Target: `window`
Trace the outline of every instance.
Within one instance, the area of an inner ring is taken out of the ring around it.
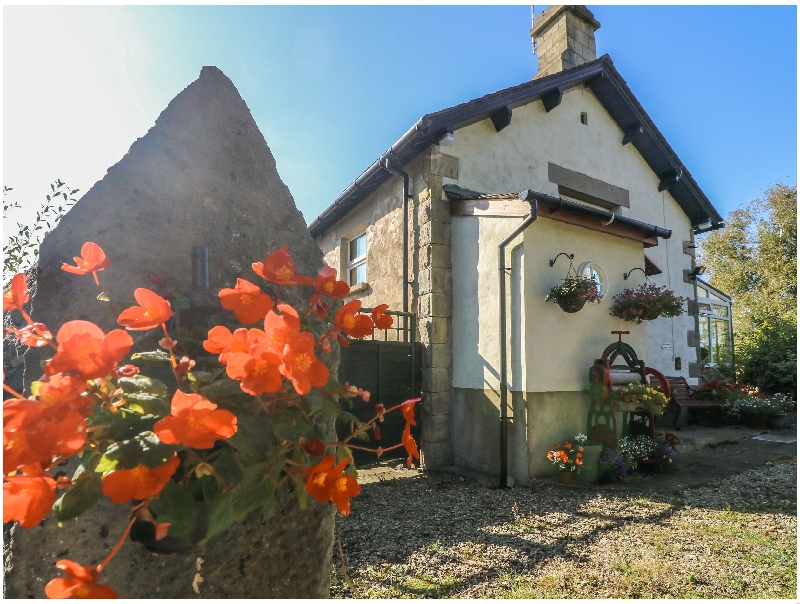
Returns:
[[[348,262],[347,266],[348,272],[348,284],[352,286],[357,284],[366,282],[366,257],[367,245],[366,232],[363,232],[358,235],[350,239],[348,243]]]
[[[579,276],[582,276],[586,278],[593,278],[599,286],[598,291],[599,295],[604,297],[608,290],[608,281],[604,269],[597,263],[590,260],[581,264],[577,271]]]
[[[580,120],[582,124],[587,125],[588,123],[588,116],[586,112],[581,112],[580,115]]]
[[[698,283],[698,300],[701,362],[705,365],[730,365],[732,361],[732,324],[730,306],[730,300],[726,300],[706,287],[702,287]]]

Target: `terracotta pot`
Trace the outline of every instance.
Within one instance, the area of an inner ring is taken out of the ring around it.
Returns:
[[[561,298],[558,300],[558,304],[562,310],[568,313],[575,313],[581,310],[584,306],[587,300],[584,296],[574,296],[567,298]]]
[[[573,482],[573,471],[560,471],[558,475],[558,483],[569,484]]]

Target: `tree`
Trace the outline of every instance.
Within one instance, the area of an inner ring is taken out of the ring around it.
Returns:
[[[46,195],[46,200],[37,212],[36,220],[33,226],[17,223],[17,234],[9,236],[7,244],[3,248],[3,283],[7,284],[15,274],[27,270],[38,258],[39,246],[44,237],[55,228],[62,217],[77,200],[74,196],[79,190],[70,188],[58,178],[51,186],[51,194]],[[5,197],[13,188],[3,186],[4,202],[3,219],[7,219],[9,210],[21,207],[18,202],[6,202]]]
[[[699,262],[708,268],[712,285],[730,294],[733,299],[732,311],[734,324],[736,364],[740,380],[770,392],[784,391],[793,395],[796,384],[797,245],[797,188],[778,183],[766,190],[764,196],[730,212],[725,229],[710,233],[699,241]]]

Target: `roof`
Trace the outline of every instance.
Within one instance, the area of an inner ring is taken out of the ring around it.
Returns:
[[[392,176],[386,167],[400,168],[431,145],[436,143],[446,134],[488,118],[499,110],[516,108],[577,86],[589,87],[612,118],[669,191],[695,227],[711,222],[711,229],[723,227],[722,218],[637,100],[607,54],[594,61],[493,93],[422,117],[411,129],[374,162],[311,223],[309,229],[313,238],[320,235]]]

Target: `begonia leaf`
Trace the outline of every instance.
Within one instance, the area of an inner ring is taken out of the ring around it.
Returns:
[[[285,441],[298,442],[301,437],[308,437],[313,433],[310,424],[299,415],[291,416],[286,412],[272,422],[272,431],[274,435],[279,442]]]
[[[157,498],[151,501],[149,508],[158,515],[158,523],[170,522],[169,536],[182,537],[193,527],[193,511],[201,504],[194,499],[190,490],[171,479],[159,494]]]
[[[151,468],[159,467],[168,461],[172,456],[176,448],[161,442],[153,432],[144,432],[131,439],[118,442],[109,446],[105,453],[104,457],[118,462],[116,469],[131,469],[141,464]]]
[[[162,417],[170,415],[170,403],[162,398],[142,393],[130,393],[125,396],[126,400],[129,404],[135,404],[139,406],[144,410],[146,414]]]
[[[154,423],[159,419],[153,415],[145,415],[145,416],[122,409],[114,418],[105,435],[110,439],[116,441],[131,439],[144,432],[151,432]]]
[[[191,304],[190,299],[176,291],[173,290],[170,304],[172,308],[172,310],[176,312],[190,308]]]
[[[254,459],[263,458],[273,441],[271,430],[266,420],[241,410],[232,410],[237,418],[237,432],[226,440],[230,446],[247,456]]]
[[[102,480],[100,474],[93,474],[86,478],[79,480],[54,503],[53,508],[57,519],[60,521],[68,520],[79,516],[95,506],[102,496],[102,489],[101,491]]]
[[[212,382],[209,384],[200,388],[197,392],[206,398],[219,397],[228,397],[243,393],[242,392],[239,381],[227,378],[223,378]]]
[[[198,545],[203,545],[212,537],[226,530],[234,523],[242,519],[250,512],[260,507],[265,506],[274,495],[275,484],[273,479],[267,475],[269,469],[267,463],[263,462],[245,469],[243,477],[239,484],[232,490],[223,494],[215,503],[209,523],[209,528],[205,538]]]
[[[224,479],[234,484],[238,483],[243,478],[242,470],[229,449],[224,449],[217,459],[213,464],[214,470]]]
[[[127,393],[142,393],[161,398],[168,398],[168,389],[166,385],[158,380],[140,374],[130,377],[123,377],[118,380],[118,385]]]

